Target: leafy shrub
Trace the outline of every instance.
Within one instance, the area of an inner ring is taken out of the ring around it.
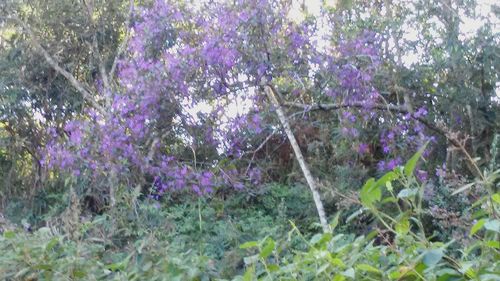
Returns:
[[[433,237],[428,237],[421,217],[425,212],[422,203],[425,185],[420,185],[413,175],[416,164],[423,150],[421,150],[408,161],[404,167],[398,167],[387,173],[377,180],[369,179],[359,193],[363,211],[367,211],[378,220],[381,226],[365,236],[354,237],[340,233],[336,234],[331,233],[317,234],[308,240],[294,224],[288,238],[276,243],[270,236],[258,241],[249,241],[240,246],[244,249],[255,249],[254,254],[245,259],[247,267],[246,273],[235,280],[422,280],[500,280],[500,219],[500,193],[495,193],[494,188],[470,207],[478,209],[481,218],[470,229],[469,233],[471,244],[455,246],[456,241],[433,241]],[[292,236],[298,236],[308,248],[304,250],[294,248],[289,242]],[[483,184],[492,186],[499,177],[500,171],[490,173]],[[339,213],[332,222],[332,229],[339,224]],[[394,214],[390,213],[393,209],[398,209]]]

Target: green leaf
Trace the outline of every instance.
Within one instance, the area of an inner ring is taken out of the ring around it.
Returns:
[[[499,233],[500,233],[500,220],[489,220],[484,223],[484,227],[485,229]]]
[[[346,223],[348,223],[354,219],[355,218],[361,215],[365,210],[365,208],[362,208],[358,210],[353,213],[346,219]]]
[[[390,185],[392,188],[392,186],[391,182],[399,177],[398,176],[398,175],[392,171],[390,171],[388,172],[380,178],[378,179],[376,183],[378,187]]]
[[[342,271],[342,275],[353,279],[355,278],[355,272],[353,268],[350,268],[348,269],[343,272]]]
[[[409,232],[410,228],[410,223],[407,216],[403,216],[398,222],[395,227],[396,232],[400,235],[405,235]]]
[[[493,201],[500,204],[500,193],[496,193],[492,195],[492,197]]]
[[[328,263],[321,266],[321,267],[316,270],[316,276],[317,276],[324,272],[330,265]]]
[[[254,247],[257,247],[259,243],[257,242],[259,241],[249,241],[244,243],[239,246],[240,249],[246,249]]]
[[[259,255],[260,258],[266,258],[271,254],[275,247],[275,243],[273,239],[269,238],[268,237],[266,245],[262,248],[262,250]]]
[[[365,206],[369,207],[373,206],[373,202],[374,203],[381,200],[381,196],[382,194],[381,190],[376,184],[374,179],[370,178],[361,189],[360,196],[361,201]]]
[[[422,154],[425,150],[428,143],[427,141],[408,161],[405,165],[404,168],[404,174],[408,177],[410,177],[413,173],[415,169],[416,165]]]
[[[416,189],[408,189],[408,188],[400,191],[397,196],[399,198],[406,198],[415,196],[418,192],[418,190]]]
[[[50,240],[47,244],[45,248],[47,252],[51,250],[57,245],[59,241],[57,237],[54,237],[54,238]]]
[[[361,271],[368,272],[376,273],[381,274],[381,271],[378,269],[370,265],[366,264],[360,264],[356,266],[357,269]]]
[[[344,281],[345,279],[345,277],[339,274],[336,274],[332,280],[333,281]]]
[[[73,272],[73,276],[77,278],[84,278],[86,275],[87,274],[83,271],[81,270],[77,270]]]
[[[333,235],[330,233],[325,233],[323,234],[317,234],[312,237],[310,242],[312,245],[316,245],[321,246],[328,242],[332,239]]]
[[[121,271],[125,269],[125,267],[123,263],[121,262],[117,262],[119,263],[115,263],[107,265],[107,269],[109,269],[111,271]]]
[[[337,258],[331,258],[330,260],[329,258],[330,264],[332,264],[334,266],[341,267],[345,267],[345,265],[343,261],[341,259]]]
[[[393,190],[392,182],[390,181],[389,181],[385,183],[385,185],[388,191],[392,192]]]
[[[394,270],[396,271],[392,271],[389,275],[389,278],[392,280],[400,278],[401,274],[402,273],[398,270]]]
[[[339,222],[339,218],[341,213],[340,211],[338,212],[337,212],[332,220],[331,219],[330,226],[332,231],[336,228]]]
[[[472,227],[470,231],[470,236],[472,236],[480,230],[484,225],[486,221],[485,219],[480,219],[482,220],[477,221]]]
[[[444,253],[443,249],[434,249],[426,251],[426,252],[423,257],[423,262],[426,266],[431,267],[437,265],[444,255]]]
[[[243,280],[246,281],[252,281],[254,278],[255,273],[255,269],[254,266],[250,266],[252,267],[247,268],[247,270],[246,270],[244,275],[243,276]]]
[[[495,241],[489,240],[491,241],[486,241],[485,244],[486,246],[491,248],[500,249],[500,243],[499,241]]]
[[[243,258],[245,264],[247,265],[249,264],[253,264],[257,262],[259,258],[259,256],[257,255],[251,255],[253,256],[245,257],[244,256],[244,260]]]
[[[274,264],[270,264],[268,265],[267,266],[267,267],[270,272],[274,272],[279,271],[280,267],[278,265]]]
[[[3,234],[4,237],[8,239],[12,239],[15,238],[16,235],[14,231],[5,231]]]

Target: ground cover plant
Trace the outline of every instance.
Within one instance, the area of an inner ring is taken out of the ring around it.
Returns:
[[[0,3],[0,119],[0,277],[10,280],[500,280],[499,105],[499,6],[487,1],[394,1],[279,1],[275,0],[201,1],[134,0],[34,1],[7,0]]]

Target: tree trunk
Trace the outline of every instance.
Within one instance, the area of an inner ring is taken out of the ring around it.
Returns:
[[[295,137],[292,131],[289,123],[287,118],[284,113],[275,95],[274,91],[271,87],[266,85],[264,89],[267,96],[276,110],[280,122],[284,129],[288,139],[293,149],[296,158],[300,166],[309,187],[312,193],[314,202],[317,210],[320,221],[322,227],[324,232],[332,232],[326,218],[326,216],[319,192],[315,181],[305,161],[302,153]]]

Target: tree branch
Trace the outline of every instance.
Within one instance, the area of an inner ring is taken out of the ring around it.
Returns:
[[[130,38],[130,33],[129,29],[131,20],[133,16],[134,8],[134,0],[130,0],[129,11],[128,17],[125,23],[126,32],[125,36],[123,40],[118,48],[117,53],[115,57],[111,68],[109,72],[108,77],[112,79],[115,73],[118,62],[118,60],[122,53],[124,52]]]
[[[29,36],[34,48],[43,56],[48,64],[57,72],[67,79],[70,83],[78,92],[82,94],[83,98],[93,106],[97,110],[102,114],[104,114],[104,110],[97,102],[94,98],[90,91],[87,90],[83,84],[79,81],[69,72],[61,67],[58,63],[42,46],[38,40],[36,36],[30,27],[24,22],[15,15],[8,18],[9,19],[19,24],[25,31]]]

